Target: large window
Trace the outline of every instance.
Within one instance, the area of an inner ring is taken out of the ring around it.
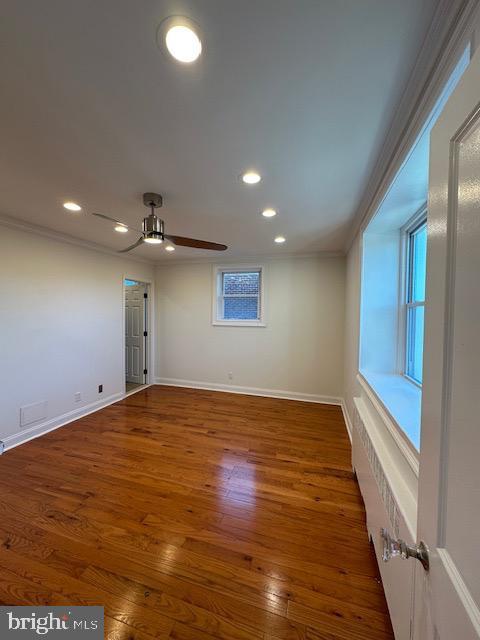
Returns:
[[[428,198],[430,135],[436,120],[469,63],[470,51],[467,47],[440,94],[424,125],[389,186],[375,213],[364,230],[360,247],[361,255],[361,295],[360,316],[359,383],[366,397],[380,401],[392,422],[388,422],[377,412],[379,421],[390,427],[399,427],[400,447],[404,444],[403,435],[409,450],[420,448],[423,369],[423,350],[427,243],[426,210]]]
[[[240,268],[216,267],[214,275],[214,301],[213,320],[214,324],[250,326],[262,326],[264,313],[263,306],[263,267]]]
[[[423,377],[423,346],[425,299],[426,268],[427,232],[426,222],[424,219],[413,228],[407,231],[407,272],[406,295],[406,341],[405,372],[407,376],[417,383],[421,385]]]

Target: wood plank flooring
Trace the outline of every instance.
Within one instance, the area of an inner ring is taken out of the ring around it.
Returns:
[[[4,604],[104,604],[107,639],[114,640],[214,640],[385,640],[393,638],[376,562],[366,534],[364,506],[350,466],[350,446],[339,407],[171,387],[150,387],[116,404],[12,450],[0,457],[0,602]]]

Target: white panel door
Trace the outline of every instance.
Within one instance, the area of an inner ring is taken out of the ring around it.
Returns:
[[[134,383],[144,383],[145,379],[143,371],[145,367],[145,354],[144,350],[145,344],[144,332],[145,328],[145,302],[144,293],[146,293],[146,284],[139,283],[138,285],[125,286],[125,346],[126,368],[126,381]]]
[[[432,133],[431,139],[428,226],[428,262],[423,395],[419,490],[418,537],[425,541],[430,551],[430,572],[425,572],[417,562],[415,598],[415,640],[480,640],[480,300],[480,49],[447,104]]]

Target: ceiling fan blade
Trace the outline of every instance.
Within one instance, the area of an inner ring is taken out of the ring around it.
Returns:
[[[218,251],[223,251],[227,249],[227,245],[206,241],[184,237],[173,235],[169,235],[165,234],[165,238],[171,241],[175,245],[195,248]]]
[[[106,215],[99,213],[92,213],[92,215],[96,216],[125,227],[139,232],[140,233],[144,233],[139,229],[128,224],[118,220]]]
[[[143,240],[144,236],[141,236],[135,243],[125,249],[117,251],[119,252],[117,253],[124,253],[129,251],[133,249],[142,244],[143,244]]]
[[[126,226],[129,226],[124,223],[118,220],[106,215],[99,213],[95,213],[95,212],[91,214],[93,215],[105,219],[112,222]]]

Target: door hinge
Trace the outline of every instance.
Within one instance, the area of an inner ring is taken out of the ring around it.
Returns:
[[[143,372],[145,376],[148,372],[147,369],[144,369]]]
[[[143,334],[144,337],[147,337],[148,336],[148,332],[146,331],[144,331]]]
[[[143,296],[146,300],[148,298],[148,294],[146,293],[144,293]]]

